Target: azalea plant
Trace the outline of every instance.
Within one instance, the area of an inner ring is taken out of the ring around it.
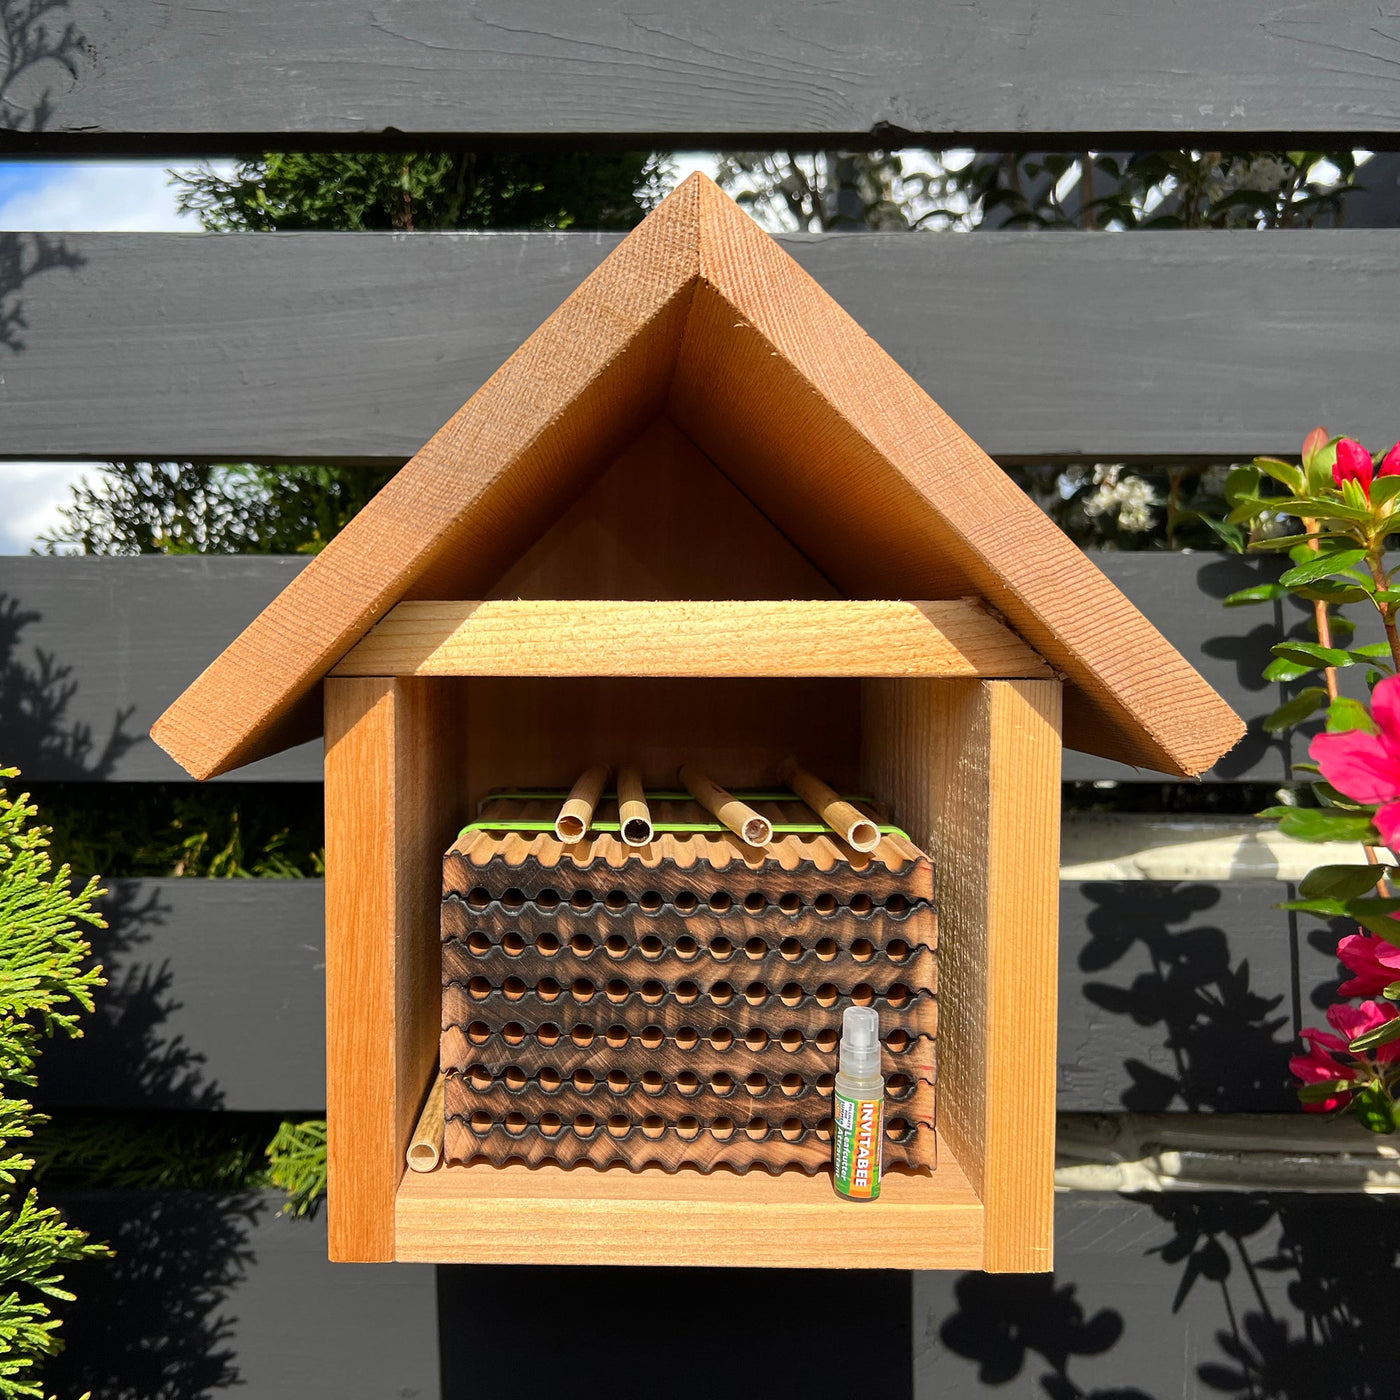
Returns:
[[[1312,603],[1316,641],[1287,639],[1275,646],[1266,678],[1284,683],[1314,678],[1263,722],[1278,733],[1325,711],[1327,727],[1309,745],[1315,805],[1279,806],[1261,814],[1276,819],[1285,834],[1308,841],[1361,841],[1368,863],[1320,866],[1305,877],[1288,908],[1354,923],[1358,931],[1341,938],[1336,955],[1353,975],[1337,989],[1346,1000],[1327,1009],[1328,1026],[1303,1030],[1304,1052],[1290,1061],[1304,1108],[1316,1112],[1348,1111],[1374,1132],[1394,1132],[1400,1123],[1400,899],[1394,892],[1400,864],[1400,640],[1400,564],[1387,566],[1387,539],[1400,531],[1400,443],[1376,456],[1357,441],[1317,428],[1305,439],[1300,465],[1265,457],[1232,472],[1225,491],[1232,509],[1226,526],[1248,531],[1250,549],[1287,551],[1292,566],[1277,581],[1243,590],[1225,601],[1232,606],[1292,595]],[[1338,609],[1351,604],[1371,605],[1380,617],[1386,642],[1362,646],[1348,645],[1354,626]],[[1338,693],[1337,672],[1363,668],[1370,704]]]

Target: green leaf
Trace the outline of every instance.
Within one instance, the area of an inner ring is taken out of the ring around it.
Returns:
[[[1256,496],[1260,478],[1260,470],[1251,466],[1236,466],[1228,473],[1223,490],[1224,499],[1232,508],[1242,502],[1245,498]]]
[[[1370,1132],[1388,1134],[1397,1131],[1392,1102],[1388,1094],[1380,1086],[1372,1084],[1355,1094],[1348,1109]]]
[[[1314,664],[1300,664],[1280,658],[1274,658],[1262,672],[1264,679],[1273,682],[1286,683],[1300,678],[1319,668]]]
[[[1314,668],[1318,666],[1347,667],[1353,664],[1355,659],[1349,651],[1302,641],[1287,641],[1274,645],[1271,649],[1274,656],[1302,665]]]
[[[1295,534],[1269,538],[1255,541],[1251,543],[1251,549],[1258,551],[1286,551],[1295,547],[1321,538],[1318,534]]]
[[[1396,1016],[1351,1041],[1347,1047],[1353,1054],[1366,1053],[1400,1038],[1400,1016]]]
[[[1365,705],[1351,697],[1340,696],[1331,702],[1328,713],[1327,724],[1327,733],[1338,733],[1362,730],[1373,733],[1379,732]]]
[[[1400,475],[1387,475],[1376,478],[1372,484],[1370,497],[1373,504],[1383,504],[1400,495]]]
[[[1393,872],[1392,867],[1368,864],[1332,865],[1318,867],[1308,872],[1299,885],[1299,891],[1306,898],[1334,897],[1348,899],[1358,897],[1374,889],[1381,878]]]
[[[1390,648],[1388,642],[1379,642],[1348,649],[1350,653],[1356,660],[1363,661],[1380,658],[1388,662],[1391,658]]]
[[[1292,807],[1272,807],[1259,814],[1268,819],[1277,820],[1281,833],[1298,839],[1313,842],[1372,842],[1376,835],[1369,814],[1344,813],[1331,809]]]
[[[1269,601],[1288,595],[1289,590],[1280,583],[1267,583],[1247,587],[1229,595],[1223,601],[1223,607],[1234,607]]]
[[[1297,1093],[1299,1100],[1304,1103],[1321,1102],[1345,1092],[1350,1092],[1355,1088],[1353,1080],[1337,1079],[1298,1086]]]
[[[1342,913],[1345,917],[1356,920],[1360,925],[1393,945],[1400,946],[1400,921],[1393,917],[1400,909],[1400,898],[1363,897],[1345,901]]]
[[[1332,579],[1321,579],[1307,585],[1293,585],[1293,591],[1296,596],[1314,602],[1322,602],[1338,606],[1364,601],[1370,597],[1370,591],[1355,583],[1348,583]]]
[[[1352,501],[1313,497],[1300,499],[1289,503],[1289,512],[1303,518],[1369,524],[1373,513],[1364,505]],[[1364,501],[1364,496],[1360,496],[1360,500]]]
[[[1358,548],[1350,548],[1337,551],[1320,553],[1315,560],[1288,570],[1280,577],[1280,582],[1289,587],[1305,584],[1324,578],[1363,561],[1366,556],[1366,550]]]
[[[1245,537],[1242,531],[1235,525],[1203,513],[1196,513],[1199,519],[1219,538],[1236,553],[1244,553]]]
[[[1249,523],[1276,508],[1278,502],[1256,497],[1246,497],[1235,504],[1226,517],[1226,524],[1239,525]]]
[[[1393,1001],[1400,1001],[1400,979],[1387,985],[1382,991],[1382,995],[1385,999]]]
[[[1268,733],[1279,733],[1300,724],[1328,704],[1328,693],[1323,687],[1306,687],[1262,720],[1262,728]]]
[[[1256,457],[1253,462],[1253,467],[1277,481],[1297,497],[1306,493],[1306,479],[1302,469],[1276,458],[1264,457]]]

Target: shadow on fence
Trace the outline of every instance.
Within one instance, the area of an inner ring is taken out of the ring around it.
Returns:
[[[1080,1203],[1061,1213],[1061,1270],[1045,1278],[922,1275],[916,1285],[916,1396],[951,1400],[993,1392],[1012,1400],[1172,1400],[1176,1396],[1219,1395],[1244,1400],[1369,1400],[1394,1393],[1393,1326],[1396,1257],[1400,1244],[1400,1204],[1381,1199],[1193,1194]]]
[[[104,1400],[199,1400],[239,1386],[240,1378],[233,1338],[237,1317],[236,1289],[255,1260],[250,1244],[252,1230],[267,1203],[258,1193],[223,1193],[208,1191],[118,1192],[51,1193],[71,1220],[112,1245],[116,1257],[71,1268],[67,1278],[79,1301],[62,1308],[65,1350],[44,1365],[45,1394],[77,1397],[87,1392]]]
[[[896,1271],[860,1272],[749,1269],[508,1267],[451,1266],[438,1269],[439,1327],[443,1400],[472,1400],[484,1396],[532,1396],[566,1392],[572,1400],[698,1400],[853,1395],[903,1400],[910,1395],[910,1274]]]
[[[53,654],[36,648],[30,658],[21,653],[23,630],[42,616],[25,608],[16,597],[0,593],[0,731],[4,745],[0,763],[37,768],[49,779],[63,781],[100,780],[110,777],[124,754],[146,736],[127,731],[135,706],[115,711],[110,732],[99,741],[87,724],[72,718],[68,712],[79,687],[71,666],[58,663]],[[7,236],[0,234],[0,253]]]

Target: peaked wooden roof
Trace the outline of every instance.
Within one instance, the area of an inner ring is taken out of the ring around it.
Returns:
[[[227,771],[320,733],[320,680],[389,608],[404,598],[477,598],[652,417],[665,412],[849,597],[923,599],[981,595],[1068,680],[1064,735],[1069,746],[1159,771],[1193,776],[1210,766],[1244,731],[1238,717],[1091,562],[785,252],[709,180],[695,174],[651,213],[327,547],[202,674],[153,726],[154,739],[197,779]]]

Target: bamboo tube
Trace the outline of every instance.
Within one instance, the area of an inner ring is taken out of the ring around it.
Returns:
[[[881,838],[878,825],[816,777],[800,767],[794,758],[788,757],[779,769],[781,780],[792,788],[803,801],[855,851],[868,852],[875,849]]]
[[[748,844],[763,847],[772,841],[772,824],[753,809],[737,799],[706,776],[684,764],[679,771],[679,780],[701,805]]]
[[[442,1158],[445,1124],[445,1076],[439,1072],[430,1091],[406,1154],[407,1166],[416,1172],[428,1172],[437,1168]]]
[[[606,784],[609,773],[608,765],[596,765],[586,770],[575,783],[561,809],[555,824],[555,833],[558,839],[566,844],[576,843],[585,836],[593,818],[594,811]]]
[[[629,765],[619,768],[617,779],[620,835],[625,844],[634,847],[644,846],[652,841],[654,833],[639,770],[634,766]]]

